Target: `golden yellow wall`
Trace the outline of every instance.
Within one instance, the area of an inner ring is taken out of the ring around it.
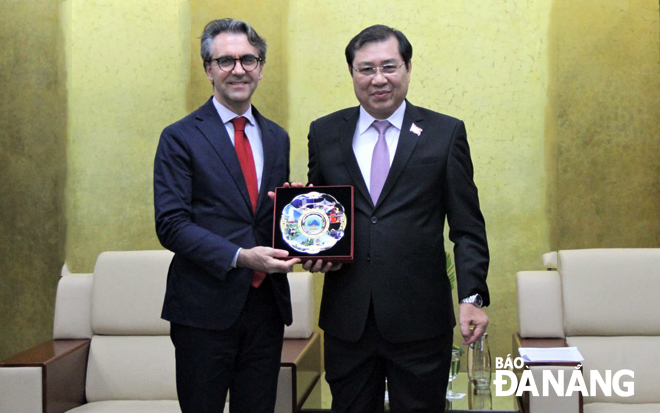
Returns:
[[[594,247],[660,247],[660,101],[658,0],[601,1],[597,0],[558,0],[552,21],[552,32],[555,42],[552,52],[556,60],[552,101],[556,134],[551,139],[556,158],[556,246],[560,249]]]
[[[67,147],[68,159],[67,182],[67,262],[72,272],[91,272],[97,255],[104,250],[148,249],[161,248],[154,232],[152,182],[153,157],[160,133],[165,126],[185,116],[190,77],[190,45],[189,4],[182,0],[142,0],[138,2],[119,2],[111,0],[66,0],[63,5],[66,14],[65,37],[67,61],[68,118]]]
[[[51,334],[55,285],[59,277],[59,269],[63,262],[64,241],[59,232],[63,216],[63,168],[65,164],[63,123],[59,122],[59,111],[63,103],[58,90],[58,14],[56,1],[14,1],[0,0],[0,143],[0,260],[0,359],[49,338]]]

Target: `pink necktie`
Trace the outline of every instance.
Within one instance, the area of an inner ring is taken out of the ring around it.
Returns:
[[[374,205],[376,205],[383,188],[385,182],[390,168],[390,159],[388,146],[385,137],[386,130],[392,125],[389,121],[385,120],[381,121],[377,120],[372,124],[378,132],[378,139],[373,151],[372,158],[370,176],[370,194]]]
[[[253,210],[256,213],[256,208],[258,196],[258,188],[256,170],[254,159],[250,143],[245,133],[245,127],[247,119],[244,117],[236,117],[231,121],[234,126],[234,143],[240,165],[246,182]],[[266,277],[265,273],[258,271],[253,271],[251,282],[252,287],[258,288]]]

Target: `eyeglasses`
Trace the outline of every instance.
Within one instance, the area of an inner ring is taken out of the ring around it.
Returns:
[[[231,72],[235,67],[237,61],[240,61],[242,67],[246,72],[250,72],[255,70],[263,59],[250,54],[239,57],[241,58],[235,58],[228,56],[221,56],[214,59],[210,59],[209,63],[215,61],[220,69],[225,72]]]
[[[359,69],[354,67],[351,68],[361,76],[366,77],[371,77],[376,75],[379,70],[383,74],[393,74],[397,72],[397,70],[406,62],[403,62],[398,65],[394,64],[386,64],[382,66],[378,67],[364,67]]]

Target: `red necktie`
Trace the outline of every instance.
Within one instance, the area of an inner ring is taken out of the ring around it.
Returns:
[[[247,187],[252,205],[253,212],[256,212],[257,201],[258,197],[258,189],[256,169],[253,154],[250,143],[245,133],[245,127],[247,119],[244,117],[237,117],[231,120],[234,127],[234,145]],[[253,271],[251,285],[256,288],[260,286],[266,276],[265,272]]]
[[[253,210],[253,212],[256,212],[256,208],[258,195],[258,188],[256,170],[253,154],[249,140],[245,133],[245,127],[247,119],[244,117],[238,117],[231,120],[235,129],[234,140],[235,148],[247,186]]]

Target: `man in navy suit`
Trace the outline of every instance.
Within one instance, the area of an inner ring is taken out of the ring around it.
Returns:
[[[290,139],[283,129],[260,114],[251,104],[251,97],[262,77],[266,55],[266,43],[247,23],[232,19],[212,20],[205,28],[201,38],[201,53],[206,73],[213,86],[213,97],[190,115],[163,130],[155,157],[154,188],[156,231],[162,245],[175,253],[169,271],[162,317],[171,323],[171,338],[176,350],[176,376],[179,401],[183,413],[222,412],[230,389],[230,412],[235,413],[273,412],[275,403],[284,326],[292,323],[290,292],[286,274],[298,260],[286,259],[288,252],[271,248],[273,200],[266,193],[288,181]]]
[[[406,100],[411,71],[412,46],[401,32],[386,26],[377,25],[365,29],[351,40],[346,48],[346,58],[359,106],[335,112],[311,123],[309,135],[309,182],[314,185],[351,185],[355,187],[354,262],[342,266],[320,261],[304,263],[306,269],[326,272],[319,324],[324,331],[326,377],[333,395],[332,411],[338,413],[361,413],[382,412],[386,378],[392,412],[442,412],[444,408],[453,337],[454,317],[450,283],[447,276],[443,233],[446,218],[450,228],[449,236],[454,245],[460,312],[460,331],[466,344],[472,343],[484,333],[489,319],[481,307],[490,303],[486,281],[489,259],[484,220],[480,210],[465,127],[462,121],[412,104]],[[434,70],[432,64],[424,70]]]

